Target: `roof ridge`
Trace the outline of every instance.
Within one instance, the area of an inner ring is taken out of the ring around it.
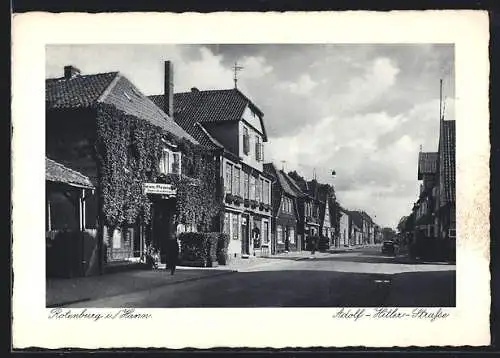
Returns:
[[[72,78],[79,77],[86,77],[104,75],[113,74],[117,75],[116,74],[120,73],[120,71],[107,71],[109,72],[104,72],[85,74],[80,74]],[[49,77],[44,80],[46,81],[54,81],[67,79],[63,76],[61,77]]]

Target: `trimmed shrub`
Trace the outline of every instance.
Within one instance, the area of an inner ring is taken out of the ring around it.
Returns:
[[[307,239],[307,250],[314,252],[318,250],[319,242],[319,237],[317,236],[309,236]]]
[[[321,236],[319,239],[319,246],[318,244],[319,251],[324,252],[328,250],[329,248],[329,238],[327,237]]]
[[[180,246],[180,257],[183,264],[205,267],[210,267],[217,263],[217,245],[219,233],[210,233],[188,232],[179,234]]]
[[[224,233],[218,233],[217,250],[217,260],[220,265],[227,265],[228,259],[228,248],[230,239],[229,235],[228,235]]]

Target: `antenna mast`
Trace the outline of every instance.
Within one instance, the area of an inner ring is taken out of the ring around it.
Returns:
[[[238,66],[237,62],[236,61],[233,68],[234,76],[233,80],[234,82],[234,88],[237,88],[237,83],[238,79],[237,76],[237,72],[242,70],[243,68],[242,66]]]

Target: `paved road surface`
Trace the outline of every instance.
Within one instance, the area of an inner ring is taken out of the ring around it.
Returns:
[[[270,263],[229,275],[157,288],[76,304],[71,307],[161,307],[165,308],[172,307],[375,307],[386,306],[409,307],[442,307],[455,306],[455,265],[426,264],[414,265],[397,263],[393,257],[381,255],[379,247],[372,247],[351,252],[323,255],[314,258],[297,261],[292,259],[276,258]]]

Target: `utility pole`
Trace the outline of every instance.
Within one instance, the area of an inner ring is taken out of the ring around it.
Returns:
[[[234,76],[233,80],[234,82],[234,88],[237,88],[237,83],[238,79],[237,76],[237,72],[243,70],[244,67],[240,66],[239,67],[236,61],[233,68]]]
[[[442,119],[443,114],[442,111],[442,93],[443,81],[444,80],[440,79],[440,89],[439,106],[440,104],[439,111],[439,117],[441,121]]]

